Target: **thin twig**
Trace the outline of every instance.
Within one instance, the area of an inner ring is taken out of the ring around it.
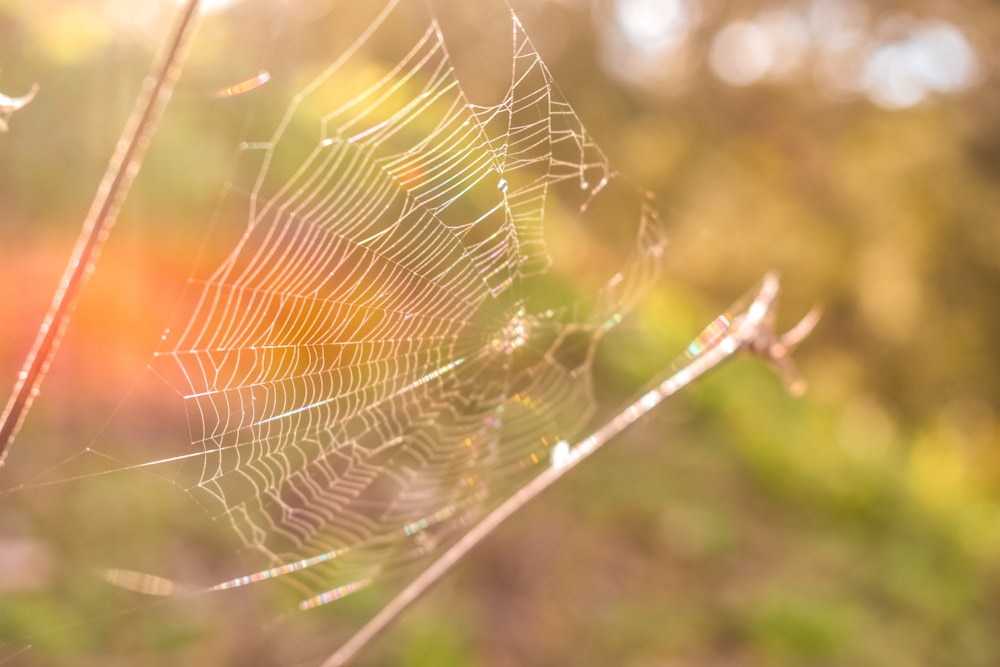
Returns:
[[[31,349],[16,381],[13,392],[0,418],[0,465],[1,467],[37,393],[60,343],[80,292],[93,271],[104,243],[116,219],[118,211],[141,165],[143,157],[185,61],[190,43],[197,26],[199,0],[189,0],[180,14],[165,49],[147,76],[103,177],[61,280]]]
[[[11,115],[16,111],[20,110],[33,100],[38,90],[38,85],[36,82],[25,95],[18,97],[13,97],[0,93],[0,132],[5,132],[9,129],[8,125]]]
[[[774,307],[779,288],[778,276],[769,272],[753,302],[743,311],[719,318],[714,324],[722,323],[724,335],[714,337],[710,344],[696,353],[685,365],[642,396],[589,436],[571,448],[560,442],[553,451],[552,464],[538,476],[497,507],[424,570],[343,645],[323,663],[322,667],[342,667],[350,663],[365,646],[403,611],[500,524],[604,444],[669,397],[730,357],[738,350],[744,350],[761,356],[776,365],[787,381],[794,379],[790,388],[793,392],[802,388],[797,376],[788,374],[793,371],[789,355],[818,322],[819,311],[814,309],[785,336],[776,336],[774,329]]]

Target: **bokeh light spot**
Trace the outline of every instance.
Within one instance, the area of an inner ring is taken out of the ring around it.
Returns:
[[[755,23],[739,21],[730,24],[720,31],[713,41],[709,54],[709,63],[714,73],[722,80],[730,85],[745,86],[758,82],[766,75],[774,62],[775,54],[772,44],[764,30]]]
[[[964,89],[976,81],[979,68],[977,59],[970,44],[958,29],[948,24],[936,22],[916,30],[906,38],[885,44],[875,49],[866,62],[862,76],[863,87],[872,101],[885,108],[895,109],[913,106],[923,101],[930,93],[951,93]]]
[[[773,54],[768,73],[771,78],[780,78],[790,75],[800,68],[811,45],[811,36],[808,24],[804,15],[786,8],[769,11],[761,15],[755,23],[765,34]]]
[[[674,49],[680,42],[686,39],[690,31],[699,19],[697,7],[682,0],[618,0],[615,6],[615,15],[622,34],[630,46],[639,50],[657,52]]]

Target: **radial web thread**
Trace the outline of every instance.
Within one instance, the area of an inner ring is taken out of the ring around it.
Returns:
[[[539,306],[534,284],[552,268],[543,227],[551,214],[583,214],[605,195],[616,175],[559,91],[517,19],[512,17],[513,53],[509,91],[498,104],[483,107],[468,101],[437,24],[433,22],[384,75],[344,102],[337,92],[350,87],[363,39],[297,96],[271,138],[248,149],[262,152],[261,166],[249,197],[246,228],[235,248],[209,276],[192,282],[188,302],[152,366],[184,395],[200,472],[187,490],[219,521],[230,525],[245,546],[263,556],[264,569],[214,586],[221,590],[285,574],[303,590],[303,608],[322,604],[362,588],[379,573],[420,558],[452,541],[466,526],[548,465],[552,447],[580,436],[594,408],[591,369],[595,348],[654,279],[665,239],[651,200],[635,191],[636,219],[623,226],[635,235],[630,258],[596,295],[577,304]],[[397,7],[391,2],[363,37],[376,33]]]

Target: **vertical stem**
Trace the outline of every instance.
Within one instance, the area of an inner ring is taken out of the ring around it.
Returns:
[[[186,59],[190,42],[196,28],[199,0],[189,0],[181,12],[164,50],[145,80],[93,200],[66,268],[25,362],[17,377],[13,392],[0,417],[0,463],[1,467],[36,395],[60,343],[81,290],[94,270],[102,248],[116,220],[118,211],[140,167],[146,150]]]

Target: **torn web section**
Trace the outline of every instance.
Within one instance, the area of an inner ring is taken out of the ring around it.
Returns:
[[[552,262],[546,245],[544,225],[547,199],[561,182],[570,180],[578,191],[561,193],[562,205],[584,210],[589,200],[601,190],[612,176],[608,160],[585,131],[579,119],[556,87],[551,74],[525,32],[519,20],[511,14],[512,52],[510,88],[498,105],[475,107],[478,121],[482,126],[488,143],[500,161],[497,188],[504,192],[510,220],[518,241],[518,266],[522,275],[545,272]]]
[[[181,486],[257,555],[261,568],[213,586],[221,590],[284,574],[302,590],[304,608],[328,602],[404,565],[418,564],[549,464],[549,452],[559,441],[579,437],[594,408],[591,361],[599,339],[621,317],[652,277],[661,241],[652,204],[621,183],[619,196],[628,196],[627,261],[594,297],[558,300],[544,281],[555,268],[546,249],[545,228],[555,217],[582,228],[600,214],[614,174],[563,97],[515,18],[510,87],[496,105],[474,105],[467,99],[438,26],[430,20],[400,40],[391,3],[358,43],[296,96],[268,140],[260,142],[260,164],[242,202],[241,232],[217,265],[192,279],[187,301],[153,366],[185,397],[195,454]],[[388,66],[375,68],[366,54],[377,45]]]

